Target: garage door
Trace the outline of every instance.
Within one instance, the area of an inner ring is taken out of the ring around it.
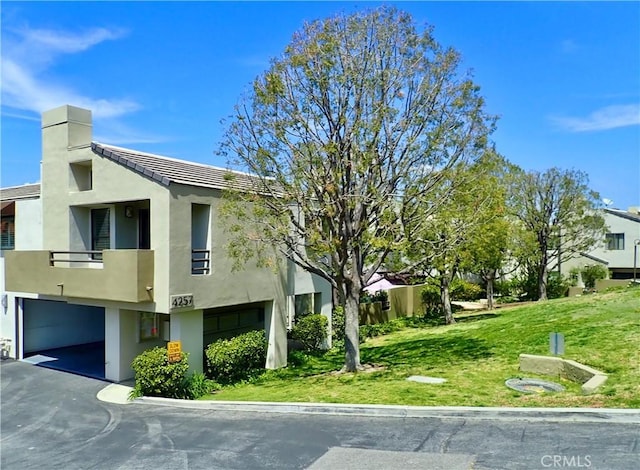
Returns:
[[[205,348],[218,339],[227,339],[252,330],[262,330],[265,326],[264,304],[260,303],[258,304],[247,304],[217,309],[206,309],[203,313],[203,344]]]
[[[68,304],[63,302],[23,299],[23,348],[25,360],[48,367],[100,378],[104,377],[105,348],[105,323],[104,308],[98,307]]]

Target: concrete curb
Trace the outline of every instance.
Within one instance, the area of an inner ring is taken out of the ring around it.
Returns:
[[[147,405],[165,406],[192,409],[234,412],[253,412],[299,414],[349,415],[358,416],[404,418],[446,418],[500,420],[553,421],[626,423],[640,423],[640,410],[632,409],[578,408],[511,408],[489,407],[442,407],[350,404],[262,402],[240,402],[184,400],[155,397],[140,397],[132,402]]]
[[[118,404],[129,404],[133,402],[129,400],[129,393],[133,390],[132,387],[125,386],[120,384],[111,384],[100,390],[97,394],[97,399],[106,402]]]
[[[132,400],[128,399],[132,387],[116,384],[111,384],[98,392],[97,398],[102,401],[122,405],[136,404],[212,411],[265,413],[347,415],[373,417],[402,418],[447,418],[497,420],[552,421],[634,423],[640,424],[640,409],[586,408],[538,408],[492,407],[418,406],[384,405],[316,403],[222,401],[188,400],[154,397],[142,397]]]

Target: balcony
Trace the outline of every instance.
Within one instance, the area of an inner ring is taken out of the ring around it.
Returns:
[[[5,253],[5,274],[6,291],[25,292],[47,295],[137,303],[153,301],[154,252],[149,250],[106,250],[99,252],[9,251]]]

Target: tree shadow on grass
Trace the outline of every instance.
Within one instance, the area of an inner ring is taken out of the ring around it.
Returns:
[[[444,337],[432,337],[415,340],[398,342],[375,347],[363,348],[361,352],[363,362],[368,362],[393,366],[424,366],[433,367],[453,364],[463,361],[487,358],[493,355],[489,344],[484,340],[464,335],[456,335]]]
[[[476,321],[489,319],[490,318],[494,318],[498,317],[498,314],[494,312],[486,312],[484,313],[477,313],[461,315],[455,317],[456,323],[463,323]]]

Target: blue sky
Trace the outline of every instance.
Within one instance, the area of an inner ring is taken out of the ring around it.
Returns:
[[[40,112],[65,104],[87,107],[94,111],[94,139],[106,143],[224,167],[225,163],[214,155],[222,134],[221,119],[229,115],[254,78],[267,68],[270,58],[278,56],[305,21],[376,7],[377,2],[2,2],[1,182],[3,187],[38,181],[40,154]],[[640,204],[640,2],[584,2],[394,2],[395,6],[411,13],[418,25],[432,24],[435,37],[442,44],[456,48],[462,55],[464,68],[472,70],[486,100],[488,112],[499,115],[498,128],[492,137],[500,153],[527,170],[542,170],[554,166],[579,169],[588,172],[592,188],[621,208]]]

